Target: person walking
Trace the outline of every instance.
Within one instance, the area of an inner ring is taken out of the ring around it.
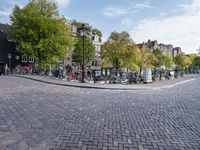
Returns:
[[[8,75],[9,73],[9,69],[7,63],[5,66],[5,75]]]

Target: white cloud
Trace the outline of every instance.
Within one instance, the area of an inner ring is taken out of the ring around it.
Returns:
[[[17,5],[21,7],[20,8],[24,7],[19,3],[19,0],[0,0],[0,23],[8,23],[9,25],[10,21],[10,17],[9,17],[12,12],[12,10],[16,4]],[[67,7],[69,5],[70,1],[71,0],[55,0],[55,1],[58,5],[60,7]]]
[[[6,1],[2,1],[2,0],[0,2],[0,23],[10,23],[10,18],[9,17],[12,12],[13,7],[18,4],[15,0]]]
[[[135,3],[134,1],[128,0],[126,1],[129,3],[130,7],[138,10],[142,10],[148,8],[153,8],[150,4],[151,0],[146,0],[142,3]]]
[[[127,13],[126,11],[128,11],[126,9],[122,8],[119,6],[115,6],[109,5],[111,6],[107,6],[104,10],[103,14],[108,17],[115,17],[123,15]]]
[[[139,42],[146,41],[149,39],[155,40],[156,39],[161,42],[164,43],[168,44],[172,44],[175,46],[179,46],[187,53],[197,52],[196,51],[196,50],[200,44],[200,1],[198,0],[193,0],[192,4],[190,5],[185,5],[180,7],[183,7],[179,10],[172,10],[168,13],[161,13],[159,17],[145,20],[141,21],[137,26],[132,29],[131,34],[134,40],[134,41]]]
[[[127,15],[133,14],[142,10],[145,9],[153,8],[150,4],[150,0],[146,0],[142,3],[136,3],[130,0],[125,0],[127,1],[123,1],[123,7],[120,5],[109,5],[105,7],[103,11],[103,15],[105,15],[107,17],[113,18],[115,17]]]
[[[56,4],[57,3],[59,7],[64,8],[68,6],[70,2],[70,0],[55,0]]]
[[[124,18],[123,20],[122,18],[121,25],[123,28],[130,28],[133,24],[132,20],[128,18]]]

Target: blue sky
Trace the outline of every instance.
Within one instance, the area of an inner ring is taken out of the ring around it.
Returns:
[[[61,15],[63,15],[69,19],[76,19],[77,21],[81,21],[89,23],[92,27],[97,28],[101,30],[103,34],[103,38],[104,42],[109,36],[110,32],[115,31],[125,31],[129,32],[133,39],[137,43],[141,43],[149,39],[154,40],[158,40],[159,43],[172,44],[175,46],[173,47],[179,46],[187,53],[197,52],[195,51],[200,45],[200,0],[54,0],[58,3],[58,7]],[[9,17],[15,4],[20,5],[22,8],[29,0],[0,0],[0,23],[10,23]]]

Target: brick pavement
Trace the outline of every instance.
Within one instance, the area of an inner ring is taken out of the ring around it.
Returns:
[[[134,149],[141,150],[152,150],[150,149],[160,150],[164,149],[169,150],[179,149],[187,150],[200,149],[200,83],[200,79],[167,89],[128,91],[118,91],[90,89],[84,89],[51,85],[20,78],[0,76],[0,150],[43,150],[47,149],[54,150],[85,150],[93,150],[97,149],[108,150],[130,150]]]
[[[152,83],[146,84],[126,84],[128,85],[120,84],[102,84],[86,83],[82,83],[74,81],[66,81],[58,79],[53,78],[53,77],[41,76],[37,76],[21,75],[15,77],[19,77],[34,80],[50,84],[62,85],[63,86],[76,87],[101,89],[105,89],[122,90],[148,90],[154,88],[158,89],[163,88],[169,88],[169,87],[181,82],[188,81],[197,78],[199,78],[200,76],[199,74],[190,74],[185,77],[176,78],[171,80],[167,80],[157,81]]]

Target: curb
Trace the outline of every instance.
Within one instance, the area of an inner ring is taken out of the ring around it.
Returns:
[[[42,80],[38,79],[30,78],[32,77],[19,76],[15,75],[14,77],[17,77],[26,79],[35,81],[44,83],[54,85],[56,85],[68,87],[81,88],[92,89],[96,89],[111,90],[117,90],[121,91],[124,90],[128,91],[133,90],[150,90],[154,89],[150,87],[148,88],[120,88],[108,87],[104,87],[90,86],[78,85],[66,84],[58,83],[47,81]]]
[[[63,86],[67,87],[82,88],[91,89],[95,89],[112,90],[124,91],[139,90],[160,90],[169,89],[175,86],[177,86],[188,82],[193,81],[200,77],[190,79],[183,81],[178,82],[170,85],[168,85],[157,87],[148,87],[144,88],[146,87],[136,88],[138,87],[132,88],[122,88],[118,87],[120,88],[114,87],[104,87],[84,85],[77,85],[67,84],[65,81],[65,84],[61,83],[57,83],[49,81],[45,81],[41,79],[36,79],[31,77],[21,76],[16,75],[13,77],[17,77],[26,79],[35,81],[48,84],[55,85]]]

